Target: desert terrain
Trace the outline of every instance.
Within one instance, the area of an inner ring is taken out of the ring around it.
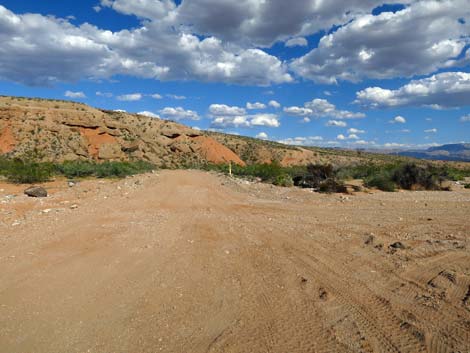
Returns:
[[[119,180],[83,180],[72,186],[60,179],[45,185],[51,195],[42,199],[29,198],[22,193],[24,186],[0,183],[0,352],[10,353],[99,352],[229,352],[233,353],[362,352],[470,352],[470,191],[456,185],[451,192],[359,192],[352,195],[326,195],[295,188],[282,188],[194,170],[164,170]]]

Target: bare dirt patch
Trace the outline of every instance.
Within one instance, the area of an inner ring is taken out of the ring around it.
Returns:
[[[469,303],[470,267],[469,238],[470,191],[464,189],[448,192],[359,193],[347,196],[317,194],[304,190],[249,183],[198,171],[165,171],[116,181],[83,181],[70,188],[64,179],[47,186],[51,196],[46,199],[29,199],[13,186],[0,184],[0,352],[279,352],[470,352],[470,316]],[[402,243],[404,247],[391,247],[396,242]]]
[[[6,126],[1,130],[0,131],[0,154],[3,154],[11,152],[15,147],[16,143],[16,140],[12,132],[11,123],[7,122]]]
[[[239,156],[229,149],[223,145],[219,143],[210,137],[202,136],[198,136],[193,138],[205,159],[210,162],[218,164],[223,163],[233,162],[240,165],[244,166],[245,162],[241,160]]]

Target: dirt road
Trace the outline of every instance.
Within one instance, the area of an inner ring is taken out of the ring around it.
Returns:
[[[69,189],[64,181],[50,184],[52,195],[45,200],[6,196],[21,191],[11,186],[0,184],[0,352],[108,352],[195,352],[265,353],[332,352],[470,352],[470,192],[463,189],[451,192],[359,193],[353,196],[321,195],[304,190],[276,188],[266,185],[241,183],[211,174],[194,171],[164,171],[117,181],[84,181]]]

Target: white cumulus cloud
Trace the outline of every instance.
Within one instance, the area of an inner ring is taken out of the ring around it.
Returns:
[[[212,118],[211,126],[216,128],[239,127],[251,127],[255,126],[278,127],[280,126],[279,116],[276,114],[268,114],[264,113],[254,114],[247,114],[246,109],[236,106],[230,106],[223,104],[212,104],[209,108],[209,113]]]
[[[256,138],[264,140],[267,140],[268,138],[268,134],[264,132],[261,132],[257,134],[256,137]]]
[[[358,16],[337,30],[322,37],[318,46],[306,55],[293,61],[291,67],[299,76],[323,83],[336,83],[343,80],[356,82],[366,78],[380,79],[430,74],[440,69],[467,65],[470,59],[469,52],[464,56],[469,39],[470,26],[467,22],[470,16],[470,4],[468,0],[429,0],[425,1],[417,1],[397,12],[384,12],[376,16],[369,13]],[[467,21],[460,21],[464,17]]]
[[[278,109],[281,107],[281,104],[275,100],[270,100],[268,104],[269,106],[273,108]]]
[[[297,116],[325,117],[330,117],[338,119],[356,119],[365,117],[365,113],[346,111],[348,110],[341,110],[337,109],[335,105],[324,99],[317,99],[304,103],[304,107],[291,106],[293,107],[285,107],[283,111],[287,114]]]
[[[305,46],[308,46],[308,41],[303,37],[295,37],[297,38],[292,38],[286,41],[285,44],[286,47]]]
[[[350,128],[349,130],[348,128],[348,133],[351,134],[363,134],[367,132],[364,130],[362,130],[354,128]]]
[[[279,116],[275,114],[256,114],[250,116],[251,121],[250,122],[252,126],[260,126],[275,127],[280,127]]]
[[[344,121],[333,120],[329,120],[326,124],[326,126],[333,127],[346,127],[347,125],[348,124]]]
[[[424,79],[414,80],[398,89],[394,90],[385,89],[378,87],[370,87],[358,92],[356,102],[362,105],[375,108],[405,106],[428,106],[434,108],[449,108],[470,105],[470,73],[462,72],[444,72]]]
[[[402,124],[406,123],[406,119],[404,117],[400,116],[396,116],[396,117],[389,121],[389,123],[393,124],[398,123],[398,124]]]
[[[157,119],[161,118],[156,114],[149,111],[143,111],[136,114],[140,115],[153,118],[159,118]]]
[[[266,107],[266,105],[262,103],[258,102],[252,103],[248,102],[247,104],[246,102],[246,108],[249,110],[258,110],[265,109]]]
[[[127,94],[118,96],[117,99],[121,101],[138,101],[142,99],[143,95],[140,93],[134,93],[132,94]]]
[[[297,137],[289,138],[278,140],[279,143],[282,143],[288,145],[308,146],[317,145],[321,143],[324,140],[322,136],[309,136],[305,137]]]
[[[166,107],[158,112],[160,113],[160,114],[163,119],[174,120],[174,121],[185,120],[200,120],[200,118],[197,112],[191,110],[187,110],[181,107]]]
[[[81,98],[80,99],[86,98],[86,95],[82,92],[75,92],[67,90],[64,94],[64,96],[71,98],[77,99]]]
[[[187,26],[177,26],[175,22],[176,17],[174,1],[142,0],[132,2],[125,0],[103,0],[100,5],[127,14],[135,14],[140,17],[154,19],[150,21],[144,21],[136,28],[113,31],[102,29],[87,23],[77,26],[73,24],[69,20],[36,14],[15,14],[0,4],[0,79],[40,86],[54,85],[59,82],[71,82],[89,78],[97,79],[123,75],[159,80],[190,80],[264,86],[274,83],[283,83],[292,82],[293,78],[287,71],[286,63],[258,48],[228,45],[215,36],[200,36],[187,30]]]
[[[247,112],[246,111],[245,109],[237,106],[230,106],[223,104],[211,104],[209,107],[209,113],[214,116],[230,116],[243,115]]]

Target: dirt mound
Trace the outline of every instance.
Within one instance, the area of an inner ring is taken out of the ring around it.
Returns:
[[[241,160],[239,156],[229,149],[216,141],[213,138],[205,136],[198,136],[193,138],[199,147],[199,151],[204,157],[207,161],[218,164],[232,162],[244,166],[245,162]]]

